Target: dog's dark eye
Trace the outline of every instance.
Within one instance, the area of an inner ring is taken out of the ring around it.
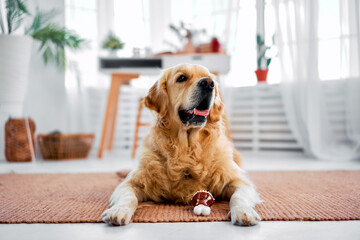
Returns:
[[[177,82],[183,82],[187,80],[187,77],[184,75],[182,75],[178,77],[176,81]]]

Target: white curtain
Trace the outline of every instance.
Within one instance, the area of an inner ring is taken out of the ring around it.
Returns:
[[[282,90],[285,109],[293,133],[304,148],[305,152],[317,158],[331,160],[348,160],[360,158],[360,82],[359,67],[360,59],[359,0],[274,0],[273,4],[277,22],[277,33],[276,37],[282,71]]]

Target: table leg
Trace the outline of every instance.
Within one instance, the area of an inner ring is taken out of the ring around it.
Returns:
[[[109,138],[107,144],[107,149],[110,151],[112,151],[114,142],[116,126],[118,111],[119,98],[120,94],[121,86],[123,85],[118,79],[116,87],[117,91],[114,94],[113,105],[113,109],[112,113],[113,117],[111,119],[110,128]]]
[[[108,132],[109,122],[111,119],[111,110],[112,108],[114,95],[116,94],[116,80],[113,78],[112,77],[111,85],[109,90],[106,108],[106,110],[103,123],[102,136],[101,135],[100,145],[98,153],[98,158],[102,159],[104,151],[107,144],[108,136]]]

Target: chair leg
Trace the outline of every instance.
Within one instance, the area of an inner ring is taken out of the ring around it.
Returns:
[[[141,124],[140,122],[141,116],[143,105],[143,99],[142,97],[139,101],[138,110],[137,114],[135,130],[133,143],[132,152],[132,158],[135,158],[136,154],[137,147],[138,141],[139,129]]]

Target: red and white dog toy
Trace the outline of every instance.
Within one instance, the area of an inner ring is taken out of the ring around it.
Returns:
[[[197,191],[193,196],[191,200],[192,205],[194,205],[194,213],[197,215],[209,215],[211,212],[210,206],[215,202],[215,198],[213,197],[211,193],[205,190],[199,190],[201,191]]]

